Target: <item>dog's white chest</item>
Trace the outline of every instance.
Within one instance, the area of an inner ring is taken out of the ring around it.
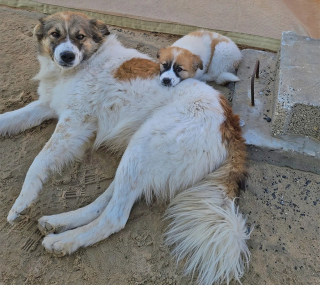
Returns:
[[[81,87],[78,81],[78,84],[76,78],[69,78],[71,77],[66,78],[60,77],[53,81],[49,81],[45,80],[40,82],[38,92],[40,96],[40,100],[44,102],[48,102],[51,108],[59,115],[63,110],[75,108],[77,105],[77,101],[78,103],[81,96],[82,98]]]

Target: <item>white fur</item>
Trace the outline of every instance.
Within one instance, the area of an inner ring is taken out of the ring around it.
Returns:
[[[39,221],[39,227],[46,233],[53,231],[62,233],[47,235],[42,242],[47,251],[60,255],[69,254],[80,248],[91,245],[122,229],[126,223],[134,202],[143,194],[150,203],[153,195],[162,198],[173,198],[180,192],[196,185],[217,169],[226,159],[228,149],[226,143],[222,142],[220,127],[225,119],[219,99],[219,93],[209,86],[194,79],[185,80],[174,88],[167,88],[161,85],[158,78],[144,80],[140,79],[123,82],[113,79],[114,71],[125,61],[134,57],[149,58],[137,51],[123,47],[114,36],[108,36],[106,41],[90,59],[69,70],[61,69],[47,57],[39,56],[41,68],[36,78],[40,80],[39,89],[39,100],[19,110],[0,115],[0,134],[13,133],[33,126],[50,117],[58,117],[58,124],[51,138],[35,159],[28,172],[20,194],[9,213],[8,222],[14,223],[36,199],[51,171],[58,171],[70,161],[81,157],[88,141],[92,136],[96,136],[95,148],[103,144],[116,151],[124,152],[113,182],[102,196],[93,203],[81,209],[68,213],[43,217]],[[208,205],[209,209],[198,217],[199,226],[211,216],[216,225],[208,226],[206,221],[200,235],[188,231],[186,226],[181,226],[181,215],[173,210],[168,210],[174,221],[189,237],[171,228],[167,235],[169,244],[187,240],[174,252],[189,258],[187,272],[192,272],[199,267],[199,279],[201,284],[209,284],[233,278],[239,279],[243,272],[244,266],[242,256],[249,257],[245,241],[249,236],[243,233],[245,221],[233,206],[233,202],[213,187],[207,187],[204,192],[191,190],[196,200],[205,195],[208,200],[202,202],[201,207]],[[201,244],[202,250],[195,254],[187,249],[194,244]],[[214,201],[210,194],[223,197],[224,204]],[[181,201],[181,207],[188,210],[188,202]],[[193,215],[186,214],[188,221],[193,220]],[[196,202],[190,201],[192,207]]]
[[[236,44],[229,38],[221,36],[229,42],[221,42],[216,45],[213,57],[211,54],[211,45],[212,39],[218,38],[219,34],[213,32],[205,31],[202,36],[196,36],[189,34],[176,41],[172,46],[183,48],[188,50],[194,54],[200,56],[203,63],[203,70],[198,69],[194,78],[204,81],[214,81],[219,84],[224,84],[231,81],[239,81],[240,79],[233,74],[236,70],[242,58],[242,54]]]
[[[65,42],[63,42],[57,46],[54,52],[54,60],[61,68],[68,69],[72,68],[78,65],[82,61],[83,57],[83,53],[79,51],[78,47],[71,43],[70,38],[69,40],[68,36]],[[61,59],[61,54],[64,52],[71,52],[75,55],[75,59],[74,60],[70,65],[66,66],[63,64],[65,64],[62,58]]]
[[[245,225],[245,220],[239,212],[233,201],[227,198],[224,190],[213,175],[208,175],[204,180],[195,186],[179,194],[172,200],[169,208],[166,213],[167,217],[172,220],[166,234],[166,243],[170,246],[175,246],[173,253],[177,258],[178,261],[186,258],[185,273],[194,275],[196,267],[199,273],[198,278],[198,283],[202,285],[220,284],[225,280],[228,285],[232,278],[240,282],[240,280],[244,273],[245,265],[249,264],[250,254],[246,242],[250,235]]]

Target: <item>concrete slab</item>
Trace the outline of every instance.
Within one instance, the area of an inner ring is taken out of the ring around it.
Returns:
[[[320,40],[310,38],[297,35],[293,32],[283,32],[282,37],[281,47],[279,55],[279,68],[277,74],[275,109],[271,131],[274,136],[280,136],[284,134],[293,134],[310,136],[320,141],[320,44]]]
[[[236,83],[233,99],[233,111],[241,116],[242,122],[243,135],[249,148],[249,156],[253,159],[267,162],[281,166],[288,166],[292,168],[308,171],[320,174],[320,144],[311,138],[292,135],[283,135],[279,138],[271,136],[271,129],[273,114],[273,104],[277,55],[273,53],[247,49],[242,51],[244,59],[240,65],[237,74],[241,81]],[[260,78],[255,78],[255,105],[253,108],[250,103],[251,93],[250,81],[254,66],[257,59],[260,59]]]
[[[320,258],[319,254],[320,246],[319,236],[320,232],[319,224],[320,214],[320,176],[312,173],[299,171],[284,167],[279,167],[261,162],[249,161],[249,169],[250,176],[246,184],[246,191],[241,193],[239,203],[241,211],[247,215],[249,225],[255,225],[248,244],[252,256],[249,270],[241,280],[242,284],[249,285],[320,285]],[[232,285],[239,284],[232,281]]]

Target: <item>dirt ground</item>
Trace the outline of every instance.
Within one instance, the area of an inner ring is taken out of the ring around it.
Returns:
[[[55,127],[56,121],[47,121],[39,126],[14,136],[0,138],[0,284],[104,284],[120,285],[147,284],[193,284],[188,277],[183,276],[181,263],[178,267],[163,242],[163,235],[166,225],[162,218],[166,205],[155,204],[149,207],[142,200],[134,206],[125,229],[92,247],[80,250],[73,255],[60,258],[48,254],[41,245],[42,237],[37,228],[37,219],[43,216],[68,211],[85,205],[94,200],[112,181],[118,161],[105,150],[94,152],[88,150],[83,161],[68,166],[61,174],[54,175],[46,184],[38,202],[32,209],[27,219],[11,227],[6,221],[7,214],[19,193],[29,166],[51,135]],[[248,216],[248,226],[256,225],[248,244],[252,255],[249,268],[242,280],[244,285],[309,284],[320,284],[319,228],[320,224],[320,175],[288,169],[251,161],[249,165],[250,177],[239,201],[241,211]],[[0,7],[0,114],[20,108],[37,98],[36,92],[37,82],[29,80],[39,71],[32,31],[42,14]],[[119,39],[127,45],[154,56],[158,48],[168,45],[176,40],[175,36],[135,31],[114,27],[110,27],[111,32],[119,34]],[[221,88],[228,98],[230,89]]]

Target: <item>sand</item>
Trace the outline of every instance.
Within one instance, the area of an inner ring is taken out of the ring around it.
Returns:
[[[114,285],[155,284],[193,284],[190,278],[183,276],[181,263],[178,267],[163,242],[163,234],[167,224],[161,219],[167,205],[154,204],[148,207],[143,199],[134,206],[127,224],[123,230],[107,239],[89,248],[81,249],[71,256],[59,258],[47,253],[41,245],[42,237],[37,228],[37,219],[43,216],[73,210],[91,202],[110,184],[114,176],[118,161],[105,150],[94,151],[88,150],[83,160],[70,165],[63,170],[61,175],[53,175],[44,186],[38,202],[32,207],[29,215],[17,225],[11,226],[6,222],[6,217],[19,193],[29,166],[51,135],[57,122],[52,120],[14,136],[0,137],[0,284],[110,284]],[[243,285],[306,284],[320,284],[319,230],[320,184],[320,177],[314,174],[277,167],[262,163],[249,162],[250,177],[240,199],[240,209],[248,218],[248,226],[255,225],[249,245],[252,255],[252,260],[243,279]],[[32,34],[33,28],[42,14],[0,7],[1,22],[0,27],[0,113],[18,109],[36,99],[37,82],[31,81],[39,67],[36,57],[36,49]],[[121,41],[155,57],[158,48],[168,45],[176,40],[175,36],[135,31],[114,27],[110,27],[111,32],[118,34]],[[220,88],[226,97],[230,96],[228,88]]]

